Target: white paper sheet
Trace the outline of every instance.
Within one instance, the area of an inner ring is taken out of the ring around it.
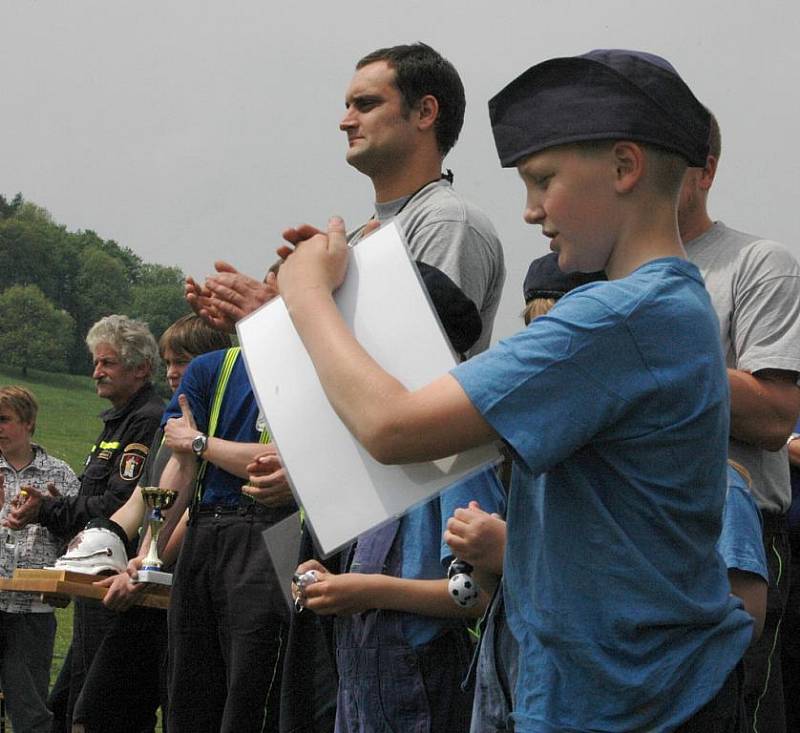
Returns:
[[[288,472],[295,496],[305,509],[308,522],[322,552],[327,555],[347,544],[360,534],[406,511],[489,463],[501,459],[495,446],[486,446],[434,462],[387,467],[374,460],[343,425],[328,402],[312,364],[280,297],[239,322],[237,330],[250,377],[261,410]],[[346,281],[335,295],[337,306],[358,340],[379,364],[412,390],[424,386],[450,370],[456,362],[399,229],[390,223],[352,249]]]

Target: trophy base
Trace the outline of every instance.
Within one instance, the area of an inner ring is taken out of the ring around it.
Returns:
[[[153,569],[142,569],[137,572],[137,579],[132,582],[149,583],[153,583],[168,586],[172,586],[172,573],[162,571]]]

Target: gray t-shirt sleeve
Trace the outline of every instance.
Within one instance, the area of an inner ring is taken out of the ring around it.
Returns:
[[[736,368],[753,373],[765,369],[777,369],[800,372],[800,265],[785,247],[769,240],[759,240],[742,250],[738,269],[733,282],[735,308],[731,321],[731,341],[736,357]]]

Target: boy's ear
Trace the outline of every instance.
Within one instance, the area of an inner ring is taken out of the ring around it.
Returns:
[[[639,144],[629,141],[620,141],[615,143],[612,152],[615,168],[615,187],[618,193],[630,193],[644,175],[646,160],[645,150]]]

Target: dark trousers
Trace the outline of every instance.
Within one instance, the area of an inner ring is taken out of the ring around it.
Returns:
[[[72,642],[66,659],[48,700],[48,706],[53,713],[52,733],[70,733],[74,708],[94,658],[110,626],[115,614],[96,601],[76,598],[73,619],[73,633]]]
[[[739,664],[730,674],[716,696],[688,720],[676,729],[674,733],[743,733],[747,730],[743,700],[744,673],[742,664]],[[768,733],[769,729],[764,728],[761,733]]]
[[[46,704],[56,625],[53,612],[37,613],[9,613],[0,611],[0,687],[5,697],[8,712],[14,730],[29,733],[47,733],[51,725],[51,714]]]
[[[198,514],[190,522],[175,572],[168,619],[169,633],[169,733],[244,733],[277,732],[280,677],[287,613],[261,534],[275,520],[265,513],[234,512]]]
[[[744,682],[744,701],[747,718],[747,731],[751,733],[786,733],[785,720],[783,678],[781,666],[783,633],[782,624],[789,594],[791,552],[785,515],[763,513],[764,527],[763,538],[769,573],[766,620],[762,636],[746,652],[743,659],[745,675]]]
[[[784,619],[781,630],[781,661],[786,723],[786,731],[800,731],[800,528],[793,528],[790,532],[791,562],[791,584]]]
[[[92,663],[73,713],[73,721],[84,725],[87,733],[142,733],[155,731],[156,711],[161,704],[164,719],[167,712],[166,687],[167,640],[167,614],[164,610],[135,606],[127,611],[116,615]]]

